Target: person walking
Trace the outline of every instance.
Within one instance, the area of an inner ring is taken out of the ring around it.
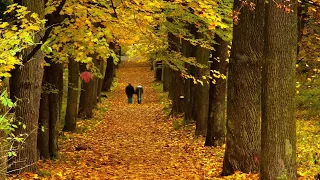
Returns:
[[[141,104],[143,91],[143,87],[139,84],[136,89],[136,92],[135,92],[137,95],[138,104]]]
[[[135,92],[134,89],[134,87],[129,83],[127,87],[126,85],[125,91],[128,98],[128,104],[132,104],[132,97]]]

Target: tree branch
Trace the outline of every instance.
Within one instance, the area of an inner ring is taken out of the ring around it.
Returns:
[[[58,24],[57,21],[59,20],[58,18],[61,11],[66,2],[66,0],[62,0],[58,7],[57,7],[56,11],[51,14],[47,15],[48,22],[47,20],[46,26],[49,27],[45,32],[44,36],[41,38],[40,42],[43,42],[47,40],[48,39],[53,28],[54,27],[60,24],[60,21]],[[23,61],[23,64],[27,63],[40,49],[42,45],[41,44],[37,44],[28,55]]]
[[[315,3],[316,2],[314,2],[310,0],[301,0],[301,2],[306,4],[313,5],[313,6],[320,7],[320,5]]]
[[[116,18],[118,18],[117,12],[116,11],[116,7],[114,5],[113,0],[111,0],[112,10],[113,8],[114,13]]]

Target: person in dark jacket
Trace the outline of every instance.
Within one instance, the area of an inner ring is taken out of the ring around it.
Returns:
[[[137,95],[138,104],[141,104],[143,91],[143,87],[139,84],[136,89],[136,92],[135,92]]]
[[[132,104],[132,99],[134,92],[135,94],[134,87],[129,83],[127,87],[125,89],[126,94],[128,98],[128,104]]]

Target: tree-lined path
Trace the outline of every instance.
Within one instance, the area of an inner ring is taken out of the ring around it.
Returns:
[[[98,106],[93,119],[79,121],[78,126],[79,130],[75,133],[65,133],[61,139],[60,148],[60,158],[55,162],[41,162],[37,177],[38,176],[42,179],[46,178],[63,179],[204,179],[208,173],[212,176],[216,176],[221,172],[223,155],[223,148],[211,148],[203,146],[203,139],[194,139],[192,131],[183,130],[177,130],[173,128],[172,121],[164,116],[163,107],[157,100],[157,94],[152,87],[153,79],[153,73],[147,63],[123,62],[117,72],[117,81],[113,90]],[[135,86],[140,82],[144,87],[144,94],[142,104],[137,104],[135,95],[133,104],[128,104],[124,90],[129,81]],[[34,177],[34,174],[23,174],[26,179]],[[189,130],[194,130],[194,127],[189,126]]]

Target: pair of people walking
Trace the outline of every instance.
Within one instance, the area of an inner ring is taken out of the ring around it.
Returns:
[[[132,104],[132,100],[133,94],[137,94],[137,98],[138,104],[141,104],[143,91],[143,88],[140,84],[136,87],[136,91],[133,86],[129,83],[127,87],[125,89],[126,94],[128,98],[128,104]]]

